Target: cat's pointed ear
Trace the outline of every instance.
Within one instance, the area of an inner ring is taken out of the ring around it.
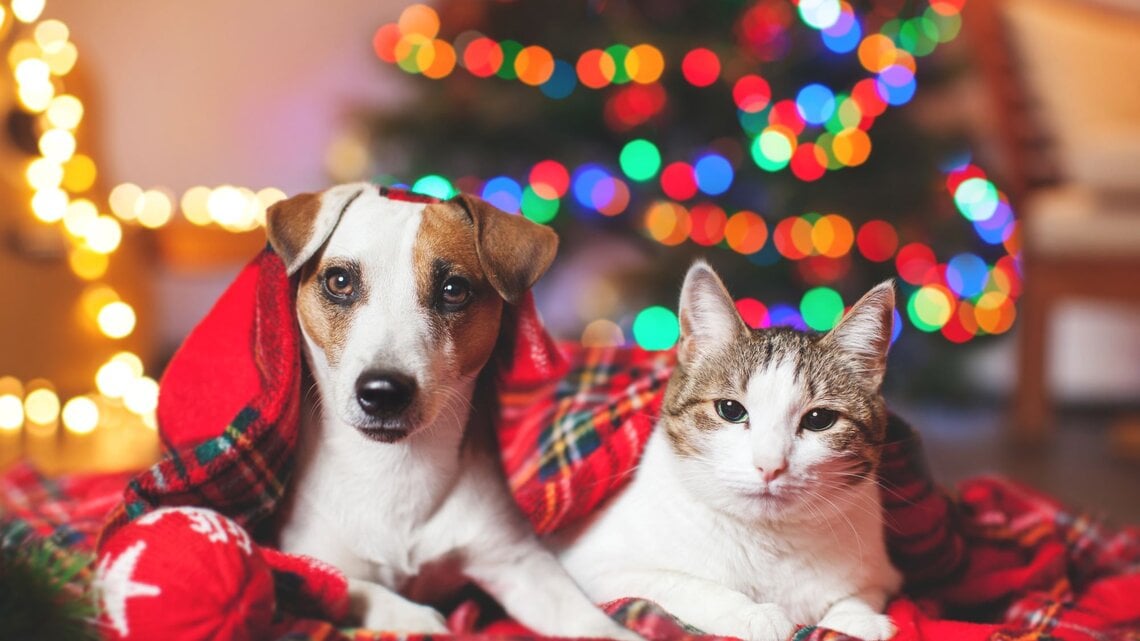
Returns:
[[[678,357],[683,362],[688,362],[699,354],[715,351],[726,346],[747,332],[747,328],[740,317],[733,301],[717,274],[703,261],[698,261],[688,270],[683,286],[679,305],[680,337],[678,348]]]
[[[895,289],[893,279],[888,279],[865,294],[847,313],[823,340],[854,358],[858,369],[862,370],[871,380],[875,389],[880,388],[885,372],[887,353],[890,345],[895,304]]]

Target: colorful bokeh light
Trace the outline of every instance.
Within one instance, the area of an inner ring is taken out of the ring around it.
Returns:
[[[637,314],[632,327],[634,339],[639,347],[648,350],[663,350],[672,348],[676,343],[680,334],[679,322],[676,315],[667,308],[659,306],[653,306],[642,310]]]

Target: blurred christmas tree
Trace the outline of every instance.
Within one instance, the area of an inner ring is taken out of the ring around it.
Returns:
[[[969,148],[959,135],[922,130],[901,111],[918,89],[946,81],[949,71],[932,53],[959,34],[963,0],[757,0],[567,0],[556,2],[451,0],[433,8],[412,4],[395,23],[380,26],[372,43],[380,59],[421,76],[416,99],[406,108],[375,118],[370,145],[380,181],[442,196],[465,190],[559,230],[565,257],[583,256],[603,282],[573,282],[551,298],[571,299],[586,342],[630,340],[651,348],[670,345],[677,325],[671,313],[684,269],[695,255],[705,255],[723,276],[745,317],[752,325],[793,324],[826,331],[861,293],[885,277],[899,278],[901,315],[895,330],[908,326],[960,343],[1010,329],[1018,287],[1016,226],[1005,198],[961,150]],[[629,262],[610,258],[615,236],[645,260]],[[573,324],[556,320],[553,327],[566,335]],[[927,340],[925,352],[947,342]]]

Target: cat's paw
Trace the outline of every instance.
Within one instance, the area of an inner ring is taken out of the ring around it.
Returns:
[[[866,641],[885,641],[893,637],[897,629],[889,617],[884,614],[842,612],[828,614],[817,625]]]
[[[728,634],[740,637],[749,641],[784,641],[790,637],[796,628],[780,606],[769,603],[767,604],[753,604],[747,607],[734,611],[726,622],[733,629]]]

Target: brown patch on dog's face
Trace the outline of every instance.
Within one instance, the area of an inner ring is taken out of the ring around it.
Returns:
[[[270,243],[286,264],[290,263],[302,250],[312,236],[317,216],[321,206],[321,194],[303,193],[274,204],[267,214],[267,234]]]
[[[303,267],[297,294],[297,306],[298,318],[306,333],[321,350],[330,365],[334,367],[339,364],[354,316],[354,312],[367,301],[369,290],[367,283],[361,278],[359,265],[349,260],[339,259],[325,260],[324,252],[320,252]],[[343,288],[344,281],[351,284],[352,292],[351,296],[337,296],[338,288]]]
[[[474,225],[462,208],[450,203],[440,203],[425,207],[418,237],[412,250],[417,293],[422,307],[431,319],[433,339],[451,358],[455,373],[461,376],[473,376],[484,366],[490,357],[498,337],[503,301],[484,271],[478,252]],[[467,302],[459,305],[450,304],[445,298],[444,288],[449,284],[453,287],[470,287]]]

